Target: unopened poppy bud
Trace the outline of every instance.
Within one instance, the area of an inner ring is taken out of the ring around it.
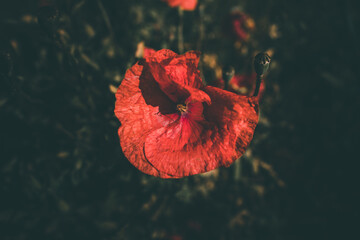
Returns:
[[[267,53],[263,52],[261,53],[260,53],[255,56],[254,63],[255,72],[259,75],[261,76],[265,74],[269,68],[271,60],[270,56]]]
[[[222,77],[224,81],[225,87],[224,85],[225,89],[227,89],[229,81],[232,79],[235,74],[235,69],[231,66],[226,66],[225,68],[224,66],[222,73]]]
[[[235,71],[233,67],[231,66],[227,66],[223,68],[222,76],[224,80],[225,81],[227,82],[231,80],[235,73]]]

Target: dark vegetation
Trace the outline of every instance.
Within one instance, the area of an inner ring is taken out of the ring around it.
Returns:
[[[114,93],[129,66],[136,62],[135,53],[139,42],[143,41],[148,48],[178,50],[177,37],[178,12],[159,0],[112,1],[108,0],[60,0],[56,11],[52,6],[38,9],[36,1],[13,0],[0,2],[0,239],[244,239],[348,239],[357,231],[359,215],[358,158],[359,136],[359,60],[360,24],[356,1],[322,1],[248,0],[230,1],[200,0],[196,11],[184,13],[184,50],[201,50],[203,58],[201,69],[206,82],[214,81],[216,74],[214,66],[206,63],[205,56],[216,59],[217,66],[224,67],[232,66],[239,75],[250,70],[254,54],[265,49],[273,52],[270,71],[266,78],[266,91],[261,104],[261,116],[252,144],[240,161],[228,168],[203,175],[174,180],[162,180],[142,174],[127,161],[122,153],[117,134],[119,123],[113,113],[115,99]],[[249,41],[240,43],[224,32],[229,13],[235,5],[254,18],[256,26]]]

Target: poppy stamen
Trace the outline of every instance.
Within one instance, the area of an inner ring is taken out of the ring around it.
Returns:
[[[177,104],[177,110],[181,113],[185,113],[187,111],[187,107],[185,105],[181,104]]]

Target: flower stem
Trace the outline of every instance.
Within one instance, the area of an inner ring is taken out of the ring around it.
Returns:
[[[197,49],[198,51],[202,51],[202,44],[205,34],[204,17],[204,6],[205,5],[201,4],[199,6],[199,38],[197,44]]]
[[[258,95],[262,79],[263,75],[261,75],[257,74],[256,77],[256,85],[255,90],[253,96],[256,97]]]
[[[240,158],[236,160],[234,164],[235,164],[234,173],[234,180],[237,182],[241,180],[242,170],[241,162],[241,158]]]
[[[179,7],[178,9],[179,17],[178,34],[178,50],[181,55],[184,51],[184,47],[183,32],[183,9]]]
[[[199,36],[197,44],[197,50],[201,52],[202,50],[202,43],[204,39],[205,34],[204,17],[204,5],[202,4],[200,4],[198,10],[199,8]],[[206,85],[207,85],[205,77],[203,73],[203,63],[202,59],[204,58],[200,58],[199,64],[200,76],[205,86]]]

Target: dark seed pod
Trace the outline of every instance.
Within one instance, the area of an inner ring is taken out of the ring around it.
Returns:
[[[269,68],[271,60],[270,56],[267,53],[263,52],[261,53],[260,53],[255,56],[254,63],[255,72],[260,76],[265,74]]]

